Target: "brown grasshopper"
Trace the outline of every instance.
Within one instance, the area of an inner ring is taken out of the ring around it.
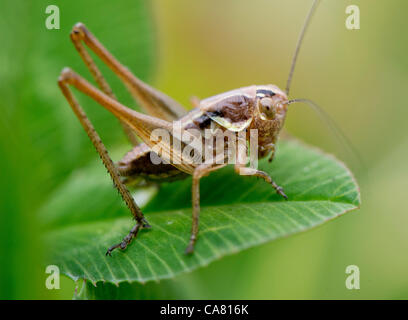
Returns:
[[[141,229],[150,227],[142,212],[125,186],[136,181],[157,182],[179,179],[192,175],[192,199],[193,207],[191,236],[186,250],[187,254],[192,253],[198,234],[200,203],[199,182],[202,177],[224,166],[215,162],[207,163],[183,162],[180,150],[174,148],[174,136],[172,132],[172,121],[178,121],[182,131],[193,129],[201,133],[210,128],[225,131],[240,132],[244,130],[256,129],[258,133],[258,157],[262,158],[270,155],[270,162],[275,154],[275,145],[285,120],[288,105],[294,102],[308,102],[302,99],[288,100],[289,89],[296,61],[304,34],[318,1],[314,0],[298,40],[289,75],[285,92],[274,85],[250,86],[234,90],[193,103],[195,108],[188,112],[177,102],[163,93],[144,83],[118,61],[81,22],[74,26],[70,36],[73,43],[98,85],[99,90],[68,68],[64,68],[58,80],[58,84],[99,154],[115,185],[136,221],[135,225],[123,241],[107,249],[107,255],[117,248],[125,249]],[[70,90],[70,84],[99,103],[119,119],[127,136],[134,147],[115,166],[105,147],[90,121]],[[108,84],[83,44],[87,45],[123,82],[139,104],[149,115],[142,114],[119,103]],[[246,161],[236,161],[235,166],[236,173],[259,177],[271,184],[278,194],[287,198],[281,187],[277,185],[267,173],[245,166]],[[157,129],[166,130],[173,137],[168,141],[152,139],[152,133]],[[160,145],[162,161],[159,165],[152,162],[153,149]],[[245,159],[248,151],[246,146],[238,150],[237,158]],[[177,162],[169,160],[175,158],[181,160]],[[142,142],[136,139],[135,134]]]

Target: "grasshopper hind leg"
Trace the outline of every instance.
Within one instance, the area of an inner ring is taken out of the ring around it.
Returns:
[[[107,255],[111,256],[112,251],[116,249],[116,248],[120,248],[121,250],[125,250],[127,247],[136,236],[141,228],[151,228],[147,221],[143,218],[142,222],[137,222],[135,226],[132,228],[127,236],[125,236],[121,242],[110,247],[107,251],[105,255],[107,256]]]
[[[136,224],[122,242],[109,248],[107,252],[110,255],[113,250],[117,248],[125,249],[141,228],[145,228],[150,227],[145,218],[142,212],[135,202],[128,189],[122,181],[117,168],[110,157],[106,148],[88,117],[70,90],[69,86],[74,78],[79,76],[75,75],[70,69],[64,69],[61,74],[58,83],[61,90],[90,139],[112,179],[115,187],[119,192],[136,221]],[[77,86],[77,89],[85,93],[91,90],[93,88],[88,84],[84,82],[82,86]]]

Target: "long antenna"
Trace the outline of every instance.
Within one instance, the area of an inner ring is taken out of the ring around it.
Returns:
[[[310,23],[311,18],[319,2],[319,0],[314,0],[314,1],[310,10],[303,25],[301,32],[298,39],[292,62],[286,86],[286,95],[289,96],[289,92],[291,83],[292,80],[295,67],[298,56],[302,42],[307,29]]]
[[[288,101],[287,100],[286,104],[300,103],[304,103],[310,106],[318,115],[328,126],[332,132],[333,132],[340,143],[347,148],[350,153],[354,156],[357,161],[360,168],[364,168],[365,166],[361,156],[357,150],[347,137],[339,127],[335,121],[324,111],[321,107],[311,100],[307,99],[292,99]]]

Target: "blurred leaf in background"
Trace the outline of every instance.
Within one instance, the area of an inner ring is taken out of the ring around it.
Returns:
[[[0,243],[0,297],[8,299],[54,297],[58,292],[47,293],[44,289],[45,275],[41,258],[47,249],[40,244],[36,210],[74,169],[82,166],[97,156],[88,138],[63,97],[56,83],[57,78],[63,66],[69,66],[87,78],[92,79],[69,39],[69,33],[73,25],[79,21],[85,23],[123,63],[136,72],[140,78],[147,80],[152,71],[156,53],[153,45],[155,34],[149,1],[129,0],[115,2],[90,0],[84,1],[1,1],[0,16],[0,41],[2,45],[0,52],[0,106],[1,110],[0,143],[1,188]],[[117,121],[107,112],[83,96],[79,98],[85,107],[105,143],[110,147],[113,143],[126,142]],[[59,5],[61,26],[60,30],[47,30],[45,26],[46,7],[51,4]],[[129,106],[135,105],[123,87],[107,68],[103,66],[102,71],[107,77],[119,99]]]

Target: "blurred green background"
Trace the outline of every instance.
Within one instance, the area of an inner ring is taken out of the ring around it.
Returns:
[[[36,213],[68,174],[97,157],[80,126],[58,89],[56,79],[63,66],[70,66],[90,80],[89,75],[68,38],[73,23],[83,21],[114,54],[140,77],[188,106],[192,94],[202,98],[237,87],[253,84],[273,83],[284,88],[297,37],[311,2],[304,0],[257,0],[251,1],[223,0],[189,1],[185,0],[125,1],[12,1],[0,0],[0,299],[71,299],[76,284],[64,277],[60,290],[46,290],[45,285],[45,267],[42,262],[48,248],[41,240],[41,228]],[[408,4],[405,0],[378,1],[364,0],[345,1],[323,0],[317,10],[302,48],[291,91],[292,97],[306,97],[317,101],[335,119],[362,156],[365,166],[360,167],[312,111],[300,105],[292,105],[285,127],[289,133],[344,160],[354,172],[362,190],[362,208],[312,231],[267,244],[224,258],[196,271],[172,279],[137,287],[138,297],[156,298],[305,299],[408,299],[408,216],[406,208],[408,137],[405,125],[408,114],[405,93],[408,83],[407,41],[402,37],[408,30],[406,15]],[[126,142],[115,119],[87,99],[86,107],[108,147],[122,148]],[[350,4],[359,5],[361,17],[361,29],[352,31],[345,29],[345,7]],[[51,4],[59,5],[61,13],[61,30],[45,29],[45,7]],[[361,290],[347,290],[345,268],[352,264],[360,267]],[[102,68],[119,99],[129,105],[135,105],[119,82],[106,68]]]

